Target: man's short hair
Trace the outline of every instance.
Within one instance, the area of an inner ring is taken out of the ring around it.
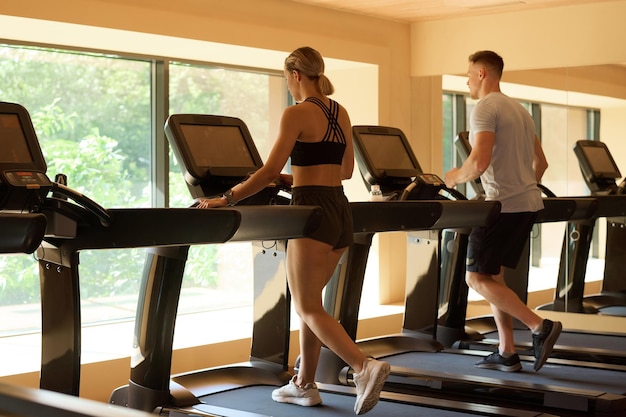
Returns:
[[[487,50],[478,51],[470,55],[468,59],[470,63],[478,63],[482,64],[491,69],[497,74],[499,79],[502,75],[504,64],[502,57],[495,52]]]

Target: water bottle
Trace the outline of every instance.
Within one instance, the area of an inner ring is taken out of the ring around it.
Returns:
[[[374,183],[371,187],[370,192],[370,201],[383,201],[383,195],[379,185]]]
[[[62,185],[67,186],[68,182],[67,181],[67,177],[65,174],[59,173],[55,175],[55,177],[54,182]],[[61,199],[65,200],[69,199],[67,197],[62,194],[57,192],[52,192],[52,197]]]

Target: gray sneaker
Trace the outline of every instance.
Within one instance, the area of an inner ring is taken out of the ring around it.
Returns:
[[[357,395],[354,410],[357,415],[365,414],[369,411],[378,403],[381,390],[390,372],[390,365],[382,361],[378,361],[372,358],[369,358],[364,361],[362,372],[353,374],[353,378],[356,388]]]
[[[296,378],[295,374],[288,384],[280,388],[273,390],[272,395],[272,399],[277,402],[288,403],[308,407],[317,405],[323,403],[317,387],[315,383],[308,383],[303,387],[298,386],[296,383]]]
[[[559,322],[555,322],[544,318],[542,330],[539,335],[533,333],[532,337],[533,347],[535,359],[534,368],[535,371],[539,371],[549,357],[552,352],[553,347],[557,340],[562,330],[562,324]]]
[[[491,369],[503,371],[508,372],[515,372],[521,370],[522,366],[520,360],[519,355],[516,353],[507,358],[505,358],[498,353],[499,352],[494,352],[481,360],[475,363],[475,367],[485,369]]]

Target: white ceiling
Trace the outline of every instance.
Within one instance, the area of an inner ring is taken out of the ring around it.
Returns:
[[[355,13],[405,22],[412,22],[466,16],[486,15],[496,13],[501,13],[588,3],[595,3],[599,0],[292,0],[292,1]],[[606,2],[619,0],[602,0]]]

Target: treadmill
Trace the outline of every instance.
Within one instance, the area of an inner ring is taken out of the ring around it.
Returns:
[[[626,371],[609,370],[568,366],[550,360],[540,373],[520,372],[511,374],[475,368],[474,363],[491,352],[454,349],[416,349],[410,338],[415,336],[415,330],[411,329],[402,340],[405,344],[400,343],[397,335],[358,341],[361,348],[370,355],[388,361],[393,367],[385,389],[405,393],[415,393],[442,398],[460,398],[486,404],[496,404],[572,416],[607,415],[624,415],[626,411]],[[376,142],[385,140],[389,136],[398,136],[394,128],[364,126],[354,128],[355,150],[369,146],[369,141],[359,136],[372,135],[377,157],[384,158],[378,154],[392,148]],[[336,315],[354,339],[357,318],[353,311],[358,310],[360,294],[343,292],[338,296],[344,298],[343,305],[352,307],[339,311]],[[325,370],[317,372],[328,381],[351,384],[352,370],[337,360],[326,360],[319,366]],[[363,179],[375,178],[376,169],[368,166],[371,160],[358,160],[359,166],[368,171]],[[436,340],[436,330],[423,327],[421,339]],[[425,305],[437,299],[437,294],[424,292],[418,294]],[[436,272],[422,278],[424,288],[428,286],[425,282],[438,282],[440,275]],[[428,317],[421,317],[424,322],[436,322],[438,309],[433,308]],[[362,278],[364,265],[353,266]],[[396,157],[400,160],[406,157],[393,152],[389,157]],[[533,369],[527,362],[525,369]],[[409,316],[413,312],[407,311],[404,315]],[[534,358],[522,357],[524,361]],[[405,149],[410,150],[407,142]],[[412,293],[407,293],[408,300]]]
[[[170,287],[169,291],[145,291],[146,298],[139,304],[137,318],[135,356],[143,358],[141,363],[132,362],[129,385],[115,390],[110,397],[112,403],[174,416],[186,414],[201,415],[247,416],[266,415],[279,416],[306,415],[353,415],[354,388],[319,383],[325,405],[307,408],[273,402],[270,391],[288,382],[291,376],[287,362],[290,336],[289,319],[290,309],[284,269],[284,254],[276,251],[261,263],[256,259],[262,251],[255,254],[255,293],[260,294],[259,287],[281,288],[278,293],[266,294],[273,297],[274,301],[255,299],[250,361],[202,370],[186,374],[170,376],[171,341],[175,318],[178,292]],[[207,153],[219,153],[220,149],[233,149],[232,146],[207,146],[206,141],[241,140],[240,134],[247,138],[243,140],[251,150],[251,138],[240,119],[208,115],[171,115],[167,121],[166,134],[186,173],[185,177],[194,198],[221,192],[241,180],[227,170],[222,174],[210,169],[199,175],[191,175],[199,172],[194,149],[204,148]],[[377,230],[426,229],[437,223],[446,208],[439,200],[419,203],[399,202],[393,205],[394,216],[389,215],[391,206],[374,202],[352,203],[356,229],[367,227]],[[376,409],[391,415],[404,416],[411,412],[436,416],[497,415],[546,415],[486,405],[462,403],[454,400],[433,399],[396,393],[383,393],[383,399]],[[162,271],[151,279],[150,288],[157,288],[173,281],[178,288],[184,262],[177,267]],[[284,219],[278,211],[275,217],[267,220],[266,228],[273,230],[280,229]],[[259,239],[253,234],[247,234],[249,240]],[[224,156],[224,162],[233,156],[231,152]],[[290,236],[282,236],[274,239],[288,239]],[[275,206],[259,208],[274,210]],[[486,207],[498,208],[495,203]],[[306,236],[306,229],[298,236]],[[156,269],[147,264],[145,269]],[[269,269],[274,274],[267,278]],[[267,203],[257,200],[254,204]],[[283,249],[287,244],[278,244]]]
[[[595,141],[579,141],[575,149],[583,149],[593,145],[592,152],[602,154],[594,160],[604,162],[605,167],[597,167],[594,173],[581,150],[577,151],[584,175],[590,185],[590,189],[612,190],[615,195],[603,196],[596,192],[590,197],[597,201],[592,211],[587,212],[579,210],[568,219],[561,218],[568,221],[562,247],[561,260],[555,293],[555,301],[538,309],[578,312],[591,310],[583,303],[584,281],[591,237],[593,233],[593,227],[598,219],[624,210],[618,196],[614,178],[619,177],[617,168],[604,143]],[[594,332],[564,329],[561,334],[551,356],[555,358],[600,363],[607,367],[611,365],[626,365],[626,333],[610,332]],[[474,348],[496,350],[498,342],[497,330],[492,316],[470,318],[465,321],[466,333],[453,346],[466,349]],[[612,227],[607,231],[611,232],[610,243],[607,233],[607,252],[612,251],[611,264],[607,271],[616,272],[614,268],[620,268],[619,261],[614,254],[622,246],[618,241],[623,233],[620,227]],[[532,355],[532,339],[525,326],[517,325],[514,331],[518,353]],[[455,141],[460,157],[464,160],[472,149],[468,139],[468,132],[460,132]],[[527,276],[517,276],[510,285],[524,302],[527,298]],[[614,288],[619,285],[619,274],[612,274],[606,286]],[[574,199],[579,207],[589,198],[575,197],[563,200]],[[520,264],[528,274],[528,257],[524,257]],[[624,218],[607,219],[607,224],[618,224]],[[544,199],[546,211],[550,208],[549,199]],[[601,299],[614,293],[596,296]],[[506,269],[505,278],[512,270]],[[481,194],[481,189],[476,187],[477,194]]]
[[[626,247],[626,197],[624,196],[625,180],[618,186],[615,180],[621,178],[620,172],[606,144],[600,141],[586,140],[578,140],[574,147],[574,152],[577,157],[582,175],[593,197],[597,198],[601,205],[606,205],[607,209],[602,217],[606,217],[607,227],[605,268],[601,291],[599,294],[584,296],[584,284],[585,266],[581,265],[581,270],[578,274],[571,276],[569,280],[560,280],[558,286],[553,305],[553,310],[591,313],[595,313],[603,315],[626,316],[626,280],[624,276],[626,269],[623,265],[624,248]],[[588,233],[592,234],[594,224],[590,224]]]

